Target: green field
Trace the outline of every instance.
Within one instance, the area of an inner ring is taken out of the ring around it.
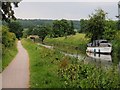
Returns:
[[[89,41],[89,39],[85,37],[85,34],[78,34],[78,33],[75,35],[67,36],[67,39],[66,37],[52,38],[46,38],[44,42],[49,45],[52,45],[57,49],[61,50],[65,52],[72,53],[85,53],[86,49],[86,45]]]
[[[113,67],[108,69],[104,69],[99,66],[96,67],[95,65],[91,64],[85,64],[84,61],[79,61],[78,59],[66,56],[65,56],[62,54],[57,50],[56,49],[52,50],[46,48],[38,45],[29,40],[25,39],[23,39],[22,42],[23,45],[27,50],[29,54],[30,62],[30,88],[120,88],[120,84],[119,80],[120,80],[117,67]]]
[[[6,48],[4,52],[4,55],[2,55],[2,70],[4,70],[6,68],[16,55],[18,51],[17,50],[17,45],[15,45],[9,48]]]

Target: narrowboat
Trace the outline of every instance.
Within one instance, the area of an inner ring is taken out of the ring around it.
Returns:
[[[111,54],[112,50],[112,44],[110,43],[106,40],[94,40],[92,43],[88,43],[87,46],[86,52],[95,53],[107,54]]]

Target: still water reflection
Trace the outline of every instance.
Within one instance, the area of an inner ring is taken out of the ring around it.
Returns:
[[[111,67],[113,65],[112,60],[112,56],[111,55],[101,54],[90,53],[86,53],[86,57],[85,61],[90,62],[88,63],[93,63],[97,66],[107,67]]]
[[[86,53],[86,55],[89,57],[86,59],[90,64],[91,62],[97,65],[100,65],[106,67],[110,67],[114,64],[112,58],[112,56],[111,55],[101,54],[90,53]],[[117,65],[119,70],[120,73],[120,61]],[[91,59],[90,60],[90,58],[91,58]]]
[[[111,55],[101,54],[87,53],[85,54],[87,55],[75,54],[69,54],[64,52],[60,52],[63,53],[65,55],[77,58],[81,61],[81,60],[85,62],[83,63],[89,63],[94,64],[98,67],[109,68],[113,66],[112,56]],[[117,65],[119,69],[119,73],[120,71],[120,61],[118,65],[117,63]]]
[[[112,59],[111,55],[101,54],[90,53],[86,53],[88,56],[96,59],[108,61],[112,61]]]

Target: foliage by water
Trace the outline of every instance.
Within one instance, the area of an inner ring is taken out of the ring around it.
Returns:
[[[91,40],[88,38],[84,36],[86,35],[81,33],[79,34],[77,33],[76,35],[72,35],[67,37],[68,38],[63,37],[55,38],[47,38],[45,39],[45,43],[49,45],[54,46],[56,49],[61,50],[68,53],[72,53],[76,54],[77,53],[81,53],[85,54],[86,53],[87,43]],[[110,38],[108,39],[112,38],[112,39],[108,41],[112,43],[112,50],[113,48],[112,55],[112,59],[114,64],[118,64],[120,62],[119,57],[120,59],[120,32],[118,31],[117,30],[111,38],[110,33],[108,36],[106,33],[106,37]],[[114,36],[114,40],[113,38]]]
[[[67,38],[63,37],[55,38],[47,38],[45,39],[45,43],[49,45],[52,45],[56,48],[65,52],[72,53],[82,53],[80,52],[85,53],[86,49],[86,46],[89,41],[89,38],[85,38],[85,34],[80,34],[76,33],[78,34],[74,35],[67,36]]]

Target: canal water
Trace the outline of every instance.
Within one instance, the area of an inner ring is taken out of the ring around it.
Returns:
[[[97,66],[105,67],[108,68],[112,66],[113,66],[114,62],[113,64],[113,59],[111,55],[102,54],[88,53],[84,54],[86,55],[78,54],[72,54],[64,52],[59,50],[60,52],[61,53],[67,56],[78,58],[80,61],[84,61],[84,63],[88,63],[95,64]],[[54,49],[54,47],[52,46],[45,45],[38,43],[38,45],[40,45],[50,49]],[[116,64],[118,67],[120,71],[120,62],[117,64]]]

